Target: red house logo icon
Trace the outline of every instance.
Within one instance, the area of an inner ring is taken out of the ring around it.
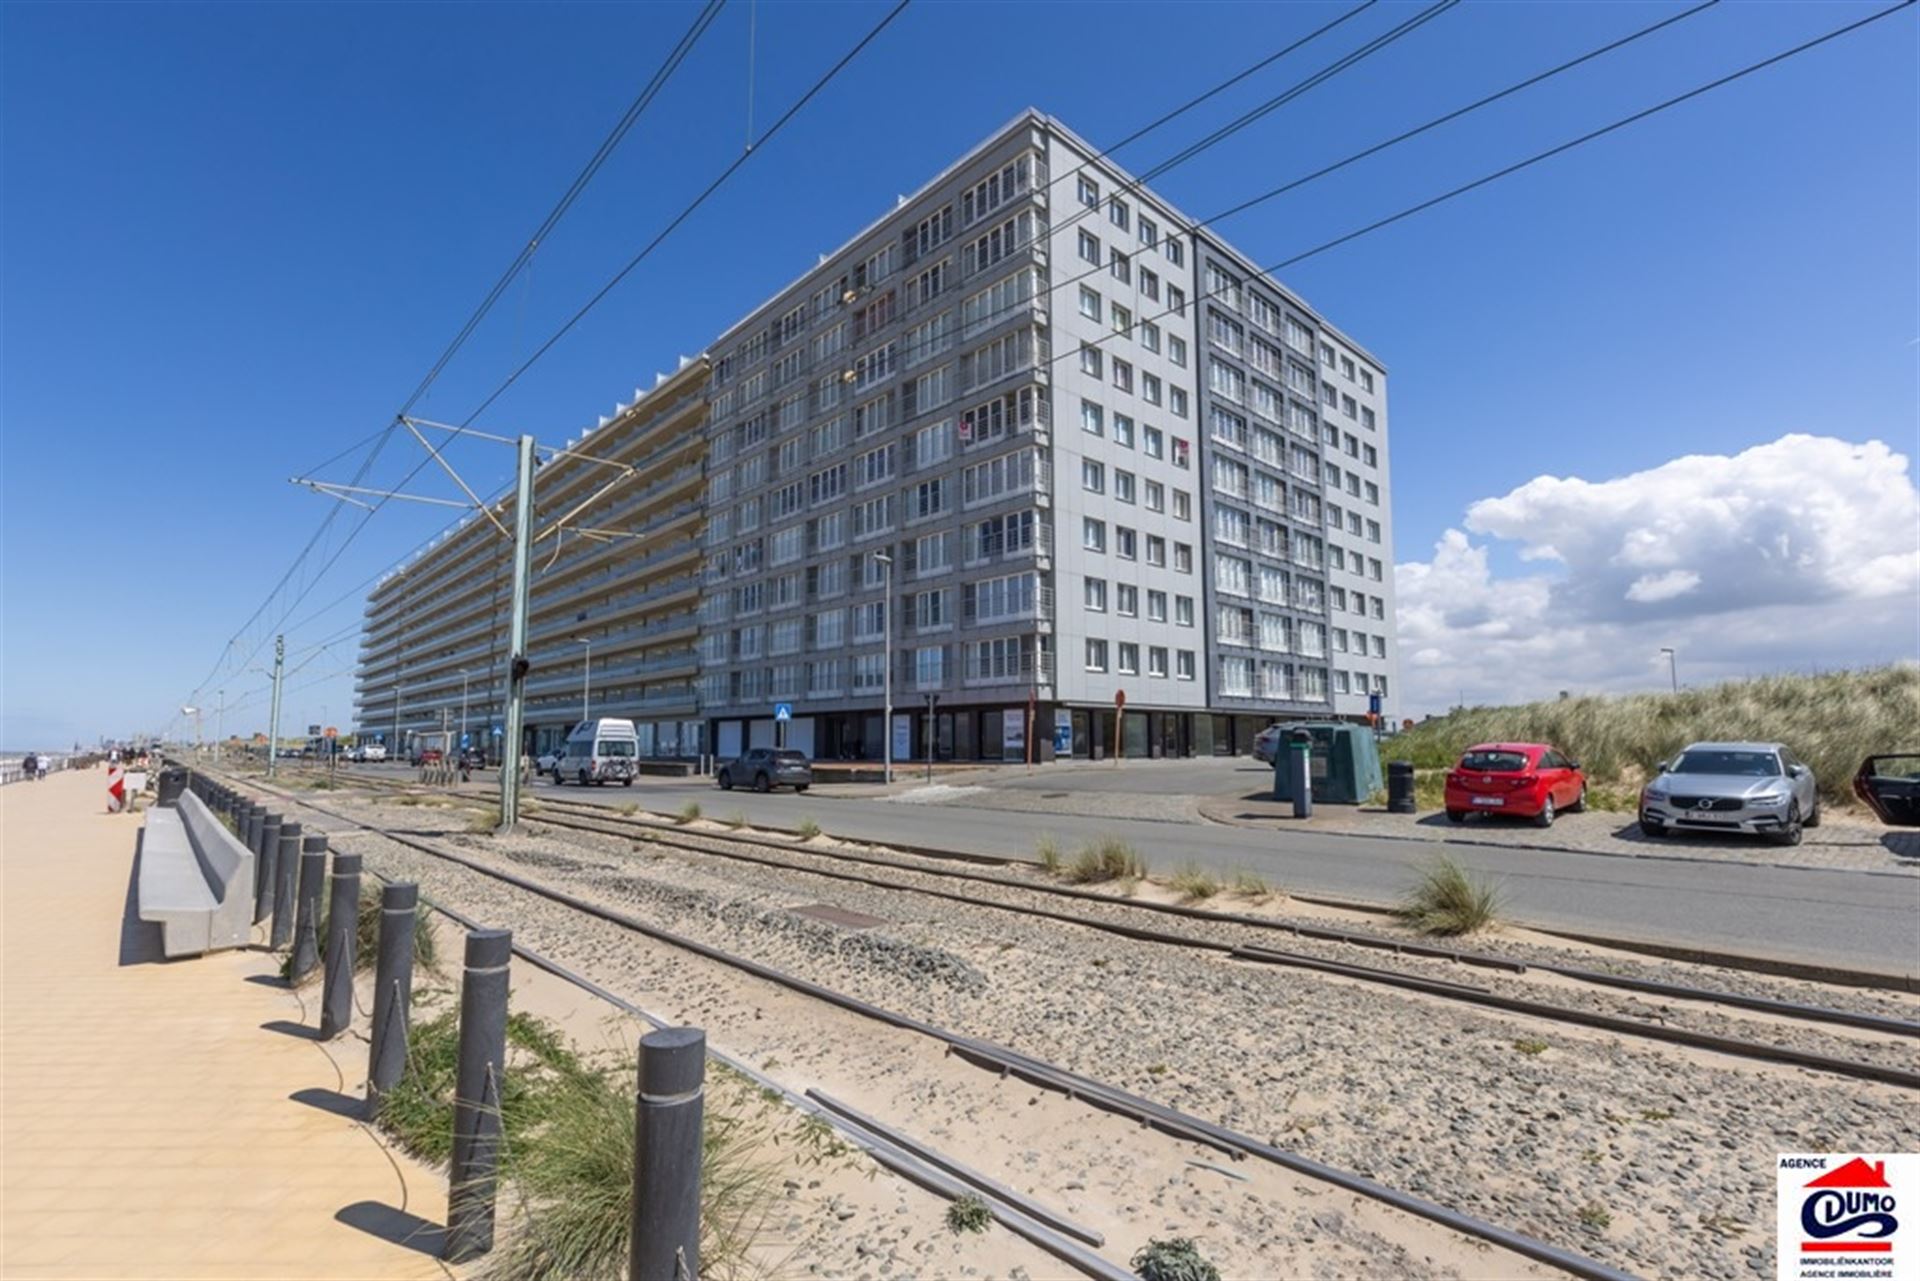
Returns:
[[[1800,1246],[1804,1252],[1890,1256],[1893,1248],[1891,1237],[1899,1225],[1893,1213],[1896,1203],[1886,1176],[1884,1160],[1871,1163],[1857,1156],[1841,1166],[1806,1182],[1800,1218],[1804,1236]]]

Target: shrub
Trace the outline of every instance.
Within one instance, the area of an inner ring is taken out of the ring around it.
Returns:
[[[678,812],[677,821],[682,824],[687,824],[699,819],[702,813],[701,806],[696,802],[689,802]]]
[[[809,815],[803,819],[797,829],[797,836],[803,840],[809,840],[820,835],[821,830],[819,824]]]
[[[1439,935],[1460,935],[1486,928],[1494,922],[1502,904],[1502,895],[1496,884],[1488,879],[1471,875],[1450,858],[1440,857],[1427,867],[1399,910],[1400,917],[1423,933]]]
[[[1513,1048],[1520,1053],[1530,1056],[1536,1056],[1543,1053],[1550,1048],[1548,1042],[1539,1038],[1528,1037],[1518,1039],[1513,1042]]]
[[[1611,1212],[1600,1202],[1590,1202],[1576,1213],[1581,1224],[1595,1231],[1603,1230],[1611,1224]]]
[[[1050,875],[1059,875],[1062,867],[1062,856],[1058,843],[1051,834],[1041,834],[1036,843],[1036,858],[1042,869]]]
[[[370,879],[364,881],[359,892],[354,956],[356,973],[372,970],[376,966],[381,912],[381,886]],[[416,967],[432,973],[439,973],[439,958],[436,931],[429,906],[423,900],[416,905],[414,957]],[[317,927],[317,953],[323,968],[328,948],[331,897],[324,892],[320,900]],[[290,954],[282,961],[280,972],[282,978],[290,976],[291,958]],[[324,971],[320,966],[310,973],[307,982],[317,979]]]
[[[469,823],[469,831],[478,834],[491,834],[499,827],[501,820],[501,813],[497,804],[480,808]]]
[[[986,1232],[992,1221],[991,1211],[983,1198],[973,1193],[965,1193],[950,1204],[946,1213],[946,1225],[955,1235],[963,1232],[974,1233]]]
[[[1065,880],[1078,884],[1136,880],[1146,875],[1146,862],[1128,842],[1115,837],[1103,837],[1084,846],[1065,869]]]
[[[1190,864],[1178,871],[1169,882],[1169,887],[1181,894],[1185,900],[1194,901],[1210,898],[1219,893],[1221,888],[1219,881],[1210,873]]]
[[[1258,874],[1243,870],[1235,873],[1230,886],[1231,892],[1235,895],[1256,900],[1264,899],[1273,895],[1274,891],[1270,883]]]
[[[1174,1237],[1163,1241],[1155,1237],[1131,1258],[1130,1265],[1142,1281],[1220,1281],[1219,1269],[1200,1254],[1197,1242],[1190,1238]]]

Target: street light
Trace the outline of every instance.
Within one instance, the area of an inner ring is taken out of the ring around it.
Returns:
[[[891,571],[893,560],[887,551],[875,551],[872,558],[883,567],[883,640],[884,650],[883,667],[884,709],[883,713],[884,783],[890,785],[892,781],[892,724],[891,679],[892,654],[891,611]]]
[[[468,685],[471,673],[463,670],[462,674],[462,690],[460,724],[463,751],[468,743]]]
[[[215,766],[221,764],[221,741],[224,737],[224,690],[220,689],[218,693],[216,732],[216,739],[213,756]]]
[[[592,640],[586,637],[576,636],[569,638],[587,647],[583,667],[583,703],[582,724],[586,723],[590,718],[590,673]]]
[[[1677,670],[1675,649],[1669,647],[1661,647],[1660,652],[1668,657],[1669,663],[1672,692],[1677,695]]]

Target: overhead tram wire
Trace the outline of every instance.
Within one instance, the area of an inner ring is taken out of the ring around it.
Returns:
[[[907,8],[912,0],[901,0],[828,70],[712,182],[557,331],[457,426],[434,424],[457,436],[471,429],[472,423],[506,390],[570,330],[728,180],[833,80]],[[323,577],[375,515],[391,498],[381,497],[351,530],[346,540],[322,568],[318,577]],[[432,459],[423,456],[395,487],[396,491],[412,481]],[[357,587],[308,619],[318,616],[359,591]],[[375,581],[387,572],[385,568],[367,582]],[[303,592],[294,605],[307,594]]]
[[[695,19],[594,152],[531,237],[388,424],[322,463],[318,471],[378,439],[370,455],[354,473],[353,485],[364,479],[404,415],[410,412],[460,350],[543,241],[561,221],[716,18],[727,0],[708,0]],[[216,679],[227,657],[300,568],[339,515],[341,505],[336,503],[323,517],[318,528],[262,602],[229,640],[208,676],[195,688],[190,704]],[[268,632],[278,627],[339,557],[337,552],[287,607]],[[240,662],[242,667],[256,655],[265,642],[263,637]],[[358,527],[347,536],[349,544],[358,533]]]
[[[1717,6],[1722,0],[1704,0],[1699,4],[1657,21],[1465,105],[1445,113],[1345,157],[1187,225],[1185,230],[1192,231],[1212,226],[1264,202],[1317,181],[1351,165],[1506,98]],[[1088,279],[1109,273],[1109,264],[1092,266],[1048,286],[1054,293]],[[994,324],[1019,311],[1026,304],[1014,303],[982,319],[982,326]]]
[[[1258,269],[1260,274],[1269,276],[1509,176],[1811,50],[1913,6],[1920,0],[1900,0],[1892,5],[1603,126],[1348,232],[1300,253]],[[1219,296],[1223,289],[1199,293],[1190,302],[1194,306]],[[1098,348],[1120,334],[1117,330],[1082,346]],[[1160,320],[1180,313],[1170,307],[1142,320]],[[1048,366],[1079,351],[1057,353],[1044,363]]]

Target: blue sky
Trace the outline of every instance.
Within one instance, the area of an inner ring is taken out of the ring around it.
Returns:
[[[692,17],[694,5],[37,5],[4,7],[4,745],[29,747],[160,724],[218,663],[235,731],[264,726],[263,677],[225,645],[324,515],[324,501],[285,483],[385,423]],[[1285,280],[1389,365],[1397,560],[1426,563],[1447,530],[1465,527],[1492,583],[1542,572],[1525,523],[1475,529],[1466,512],[1546,474],[1601,481],[1650,473],[1687,454],[1735,457],[1794,432],[1915,452],[1916,28],[1912,11],[1286,273]],[[1103,146],[1340,11],[1336,4],[917,4],[480,422],[558,441],[649,382],[1029,103]],[[884,12],[884,5],[733,2],[418,413],[457,420],[741,149],[747,128],[749,18],[758,30],[752,84],[756,127],[770,120]],[[1222,224],[1222,232],[1259,261],[1275,260],[1879,7],[1732,1],[1510,102]],[[1197,218],[1673,11],[1657,4],[1499,4],[1473,0],[1159,180],[1155,188]],[[289,617],[293,652],[350,628],[360,606],[350,590],[408,551],[444,519],[432,509],[390,509],[375,519]],[[1385,3],[1117,155],[1137,172],[1415,10]],[[350,666],[352,639],[313,658],[290,697],[285,724],[350,718]],[[1740,650],[1736,667],[1885,659],[1912,653],[1909,596],[1882,628],[1819,652]],[[507,451],[467,445],[457,457],[471,477],[504,479]],[[395,443],[375,474],[392,481],[419,456]]]

